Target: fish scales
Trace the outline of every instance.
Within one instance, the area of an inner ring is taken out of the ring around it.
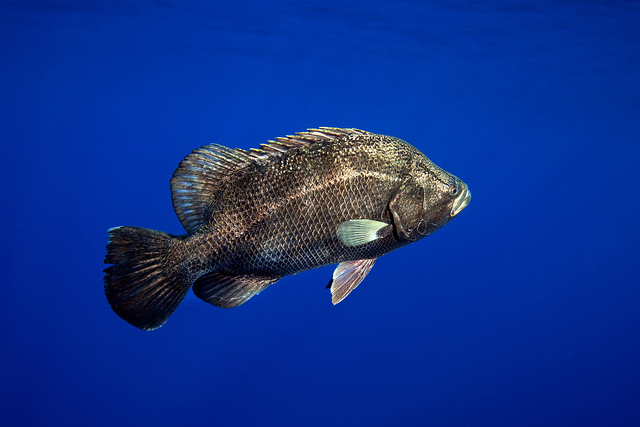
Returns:
[[[206,235],[207,246],[221,245],[220,235],[229,236],[222,243],[227,249],[227,259],[214,261],[237,272],[262,272],[285,276],[327,264],[370,257],[389,245],[397,246],[399,242],[385,239],[364,247],[350,248],[340,244],[335,231],[340,223],[353,218],[371,218],[388,222],[387,202],[407,171],[409,156],[396,149],[384,153],[376,152],[377,139],[372,141],[361,138],[355,141],[349,139],[330,144],[326,142],[283,153],[280,158],[267,158],[249,167],[239,176],[229,180],[229,189],[221,198],[219,213],[213,211]],[[264,252],[278,255],[278,262],[261,256]],[[202,253],[209,262],[215,259]],[[210,263],[207,268],[217,267]]]
[[[400,139],[354,129],[320,128],[273,141],[256,149],[248,151],[213,145],[198,149],[184,159],[172,178],[172,196],[175,209],[188,234],[179,236],[133,227],[120,227],[110,230],[105,262],[113,265],[105,269],[105,291],[114,310],[127,321],[143,329],[155,329],[164,323],[192,286],[197,296],[217,306],[230,308],[240,305],[282,277],[330,264],[338,264],[330,283],[334,304],[345,298],[364,278],[377,258],[432,233],[460,212],[469,202],[471,196],[465,183],[437,166],[411,145]]]

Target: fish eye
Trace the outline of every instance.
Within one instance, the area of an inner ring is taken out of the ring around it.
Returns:
[[[451,186],[449,190],[450,195],[453,197],[457,196],[459,194],[459,190],[457,186]]]

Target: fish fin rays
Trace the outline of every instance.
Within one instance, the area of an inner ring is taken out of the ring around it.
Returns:
[[[207,212],[217,197],[218,192],[222,191],[224,181],[234,170],[246,166],[252,159],[245,153],[230,149],[220,145],[212,144],[197,149],[184,158],[174,173],[171,182],[171,195],[174,209],[182,224],[188,232],[193,232],[206,223],[208,217]]]
[[[187,294],[191,284],[188,277],[180,274],[180,270],[168,269],[166,263],[168,249],[170,242],[174,237],[160,231],[125,226],[110,229],[105,263],[114,264],[105,269],[104,286],[108,301],[114,311],[122,318],[131,324],[141,329],[148,330],[156,329],[163,325]]]
[[[345,221],[338,226],[337,233],[338,239],[346,246],[352,247],[359,246],[369,243],[387,235],[391,231],[392,227],[391,225],[383,222],[367,219],[356,219]]]
[[[241,305],[259,293],[270,285],[278,281],[281,277],[258,276],[253,274],[249,275],[237,275],[231,272],[215,271],[201,277],[194,283],[193,288],[195,295],[204,301],[216,306],[224,308],[232,308]]]
[[[356,129],[346,129],[326,127],[322,127],[279,138],[262,145],[259,149],[244,150],[240,149],[233,149],[217,144],[213,144],[201,147],[186,156],[174,173],[171,182],[171,193],[174,209],[182,224],[188,232],[193,232],[206,223],[219,193],[227,186],[229,177],[258,160],[279,155],[283,152],[316,143],[329,142],[335,140],[356,136],[369,135],[369,132]]]
[[[360,260],[343,262],[338,265],[334,271],[330,284],[332,299],[332,303],[336,305],[349,295],[362,281],[370,271],[377,259],[373,259],[364,259]]]

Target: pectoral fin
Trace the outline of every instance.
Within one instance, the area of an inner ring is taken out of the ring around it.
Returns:
[[[348,261],[340,263],[334,271],[330,284],[332,296],[332,301],[334,305],[341,301],[352,291],[357,287],[370,271],[374,264],[376,259],[365,259],[353,261]]]
[[[343,222],[338,226],[337,233],[338,238],[344,245],[349,247],[360,246],[378,239],[384,236],[391,231],[392,225],[383,222],[367,219],[355,219]]]

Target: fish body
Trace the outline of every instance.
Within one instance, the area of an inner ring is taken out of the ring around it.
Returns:
[[[227,308],[238,306],[283,277],[329,264],[338,264],[330,283],[334,305],[345,298],[365,277],[378,257],[431,234],[460,212],[470,201],[469,189],[461,180],[438,167],[414,147],[400,139],[355,129],[321,128],[274,140],[248,151],[213,144],[196,149],[181,162],[170,181],[174,208],[187,233],[181,236],[135,227],[118,227],[110,230],[105,263],[114,264],[105,269],[105,292],[114,311],[133,325],[148,330],[161,326],[174,311],[192,286],[196,296],[214,305]]]

